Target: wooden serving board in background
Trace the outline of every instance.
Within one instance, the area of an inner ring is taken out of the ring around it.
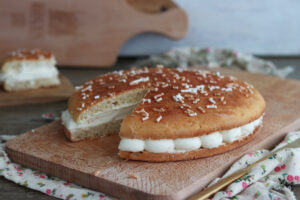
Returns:
[[[168,0],[155,0],[153,3],[147,0],[84,0],[53,0],[49,1],[39,0],[24,0],[20,1],[0,0],[0,57],[4,55],[8,52],[20,48],[41,48],[53,52],[57,58],[59,65],[80,66],[110,66],[115,63],[118,53],[123,44],[133,36],[145,32],[153,32],[165,35],[173,39],[179,39],[184,37],[187,31],[187,16],[184,11]]]
[[[3,90],[4,89],[0,87],[0,107],[17,105],[32,104],[45,103],[59,101],[68,99],[70,96],[74,91],[74,87],[70,81],[65,77],[61,75],[60,74],[60,78],[61,84],[57,86],[46,88],[42,88],[30,90],[21,91],[13,92],[7,92]]]
[[[187,197],[201,189],[214,178],[221,175],[236,160],[245,153],[262,148],[271,148],[283,138],[286,132],[300,128],[300,82],[293,80],[285,80],[275,77],[230,70],[220,70],[224,74],[237,76],[239,78],[253,84],[262,94],[266,100],[267,106],[263,127],[257,135],[254,140],[246,145],[232,151],[219,155],[207,158],[195,160],[164,163],[152,163],[132,161],[126,161],[119,158],[117,149],[120,138],[116,135],[108,136],[94,140],[72,143],[65,138],[62,125],[57,121],[21,135],[7,142],[6,149],[9,156],[13,161],[42,171],[80,185],[125,199],[182,199]],[[128,177],[131,174],[135,175],[137,179]],[[98,174],[94,175],[97,170]]]

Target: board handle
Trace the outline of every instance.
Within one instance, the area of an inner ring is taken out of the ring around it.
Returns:
[[[133,17],[131,21],[131,26],[134,27],[132,30],[137,30],[135,34],[146,32],[153,32],[164,35],[168,37],[176,40],[181,39],[185,36],[188,30],[188,17],[184,10],[176,6],[174,6],[160,12],[145,12],[138,10],[127,4],[131,8]]]

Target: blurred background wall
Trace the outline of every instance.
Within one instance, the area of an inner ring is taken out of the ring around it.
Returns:
[[[186,11],[189,17],[189,30],[187,36],[183,39],[178,41],[174,41],[162,36],[154,34],[144,34],[133,37],[121,48],[120,55],[125,56],[155,54],[167,50],[172,47],[183,47],[187,46],[228,48],[259,55],[300,55],[300,0],[253,0],[249,1],[245,0],[185,0],[174,0],[178,5]]]

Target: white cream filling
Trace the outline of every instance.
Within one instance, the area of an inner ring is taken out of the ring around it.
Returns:
[[[189,151],[198,149],[201,147],[210,149],[212,148],[216,148],[222,145],[227,143],[231,143],[237,140],[240,140],[249,135],[252,134],[256,127],[258,127],[262,123],[263,115],[260,118],[247,124],[240,127],[235,128],[218,132],[216,132],[198,137],[188,138],[174,139],[176,140],[169,139],[153,140],[149,139],[145,140],[135,139],[122,138],[119,146],[119,150],[133,152],[138,152],[146,150],[146,151],[154,153],[176,153]]]
[[[166,139],[156,140],[152,140],[148,139],[150,140],[145,140],[145,150],[150,152],[157,153],[171,152],[173,151],[175,147],[174,142],[172,139]]]
[[[204,148],[210,148],[208,149],[215,148],[221,145],[223,140],[222,137],[222,136],[220,132],[216,132],[206,135],[200,136],[200,139],[202,143]]]
[[[24,61],[19,63],[21,65],[19,69],[17,70],[9,70],[5,72],[0,73],[0,82],[8,82],[12,83],[17,82],[27,81],[45,78],[49,78],[56,77],[59,73],[53,62],[46,61],[28,62]]]
[[[127,115],[132,112],[136,105],[128,105],[123,107],[98,113],[97,115],[91,118],[86,120],[79,123],[76,123],[73,119],[72,115],[70,114],[68,110],[64,111],[61,118],[63,123],[68,130],[72,132],[73,130],[80,129],[89,129],[92,127],[107,123],[113,121],[121,120],[122,119]]]
[[[201,141],[199,137],[196,137],[192,138],[188,138],[176,139],[174,140],[175,146],[177,149],[186,150],[190,150],[197,149],[201,147]]]
[[[237,127],[239,128],[235,128],[228,130],[222,131],[221,134],[222,132],[223,141],[227,143],[231,143],[235,141],[236,140],[237,140],[242,137],[242,132],[241,127]],[[252,133],[254,129],[251,131],[247,131],[246,134],[246,135]],[[252,124],[250,123],[246,125]],[[254,127],[253,124],[252,127]],[[247,128],[245,129],[247,130]]]
[[[121,148],[125,150],[123,151],[128,151],[130,150],[132,152],[138,152],[141,150],[139,149],[144,149],[145,147],[145,142],[143,140],[135,139],[130,139],[124,138],[124,139],[120,141],[119,148]],[[129,150],[128,148],[127,150],[128,146],[132,147]]]

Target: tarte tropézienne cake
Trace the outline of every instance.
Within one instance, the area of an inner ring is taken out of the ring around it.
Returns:
[[[159,162],[195,159],[219,154],[241,146],[252,140],[262,123],[265,107],[265,102],[262,96],[254,87],[231,76],[224,76],[217,72],[212,72],[201,70],[189,70],[168,68],[161,66],[153,68],[141,68],[114,72],[99,76],[85,83],[69,98],[67,110],[63,112],[62,117],[66,135],[71,141],[77,141],[99,137],[111,133],[119,133],[120,138],[119,151],[120,157],[132,160]]]

